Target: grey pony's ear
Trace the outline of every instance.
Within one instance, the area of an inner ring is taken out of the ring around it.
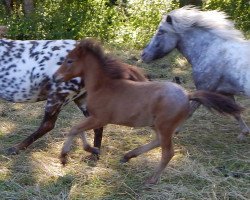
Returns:
[[[167,22],[170,24],[172,24],[172,17],[169,15],[167,15],[166,19],[166,23]]]

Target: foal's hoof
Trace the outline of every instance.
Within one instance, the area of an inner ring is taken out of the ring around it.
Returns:
[[[6,152],[7,155],[15,155],[19,154],[19,150],[15,147],[11,147],[7,149]]]
[[[174,133],[176,134],[174,135],[178,135],[182,130],[182,128],[181,127],[177,127]]]
[[[159,179],[154,177],[150,177],[150,178],[146,180],[144,184],[148,186],[157,184],[159,180]]]
[[[96,147],[93,147],[91,151],[93,155],[95,155],[99,157],[100,153],[100,149]]]
[[[99,154],[91,154],[89,155],[84,158],[84,162],[88,162],[86,163],[91,162],[97,162],[99,159]]]

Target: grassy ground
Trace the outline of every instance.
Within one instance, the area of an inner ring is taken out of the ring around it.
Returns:
[[[249,149],[250,137],[244,142],[239,142],[236,138],[239,128],[236,122],[232,118],[210,113],[202,107],[185,124],[181,133],[174,137],[175,155],[166,169],[159,184],[151,187],[144,186],[143,182],[152,172],[160,157],[160,149],[154,150],[142,156],[132,159],[128,164],[120,164],[119,160],[125,152],[149,141],[154,137],[154,132],[148,128],[132,128],[110,125],[105,128],[101,158],[97,163],[87,163],[83,161],[88,154],[81,149],[80,141],[78,139],[70,155],[69,164],[63,168],[60,163],[58,157],[65,136],[73,125],[82,120],[82,113],[72,104],[68,105],[61,113],[55,129],[32,145],[26,150],[15,156],[7,156],[3,151],[22,140],[37,128],[42,118],[44,103],[26,104],[18,104],[8,103],[1,101],[0,109],[0,199],[77,199],[106,200],[147,199],[151,200],[160,199],[190,199],[194,200],[207,199],[250,199],[250,153]],[[164,59],[147,65],[137,62],[140,52],[125,52],[119,51],[117,56],[129,63],[144,67],[153,79],[172,80],[174,76],[180,76],[184,87],[189,90],[194,89],[191,79],[190,68],[184,59],[175,53]],[[245,121],[250,125],[250,99],[240,98],[239,102],[246,107],[244,114]],[[92,132],[89,132],[89,140],[92,140]]]

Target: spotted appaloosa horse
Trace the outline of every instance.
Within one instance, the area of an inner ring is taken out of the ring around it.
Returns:
[[[69,102],[74,101],[86,117],[88,114],[85,105],[86,92],[83,86],[83,82],[80,78],[76,78],[64,83],[57,84],[52,80],[52,76],[62,63],[62,62],[69,51],[75,47],[77,41],[71,40],[47,40],[21,41],[5,39],[0,39],[0,98],[13,102],[35,102],[47,100],[44,117],[38,129],[20,143],[13,147],[8,149],[7,153],[12,154],[17,154],[21,150],[25,149],[32,143],[54,128],[54,126],[61,108]],[[102,134],[102,128],[95,130],[94,146],[99,147],[101,146]]]

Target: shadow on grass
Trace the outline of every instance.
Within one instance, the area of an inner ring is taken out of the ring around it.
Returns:
[[[48,141],[48,138],[44,137],[40,138],[25,150],[20,152],[18,155],[6,155],[6,150],[10,147],[18,143],[28,136],[37,129],[41,122],[43,115],[43,103],[27,104],[17,104],[1,102],[1,117],[1,124],[0,137],[0,160],[1,164],[0,169],[0,195],[1,199],[56,199],[54,198],[62,199],[66,199],[72,186],[73,178],[71,175],[54,176],[50,175],[47,180],[43,180],[37,168],[38,163],[34,158],[34,153],[43,151],[53,146],[53,140]],[[64,136],[52,133],[58,139]],[[46,166],[46,161],[42,163]]]

